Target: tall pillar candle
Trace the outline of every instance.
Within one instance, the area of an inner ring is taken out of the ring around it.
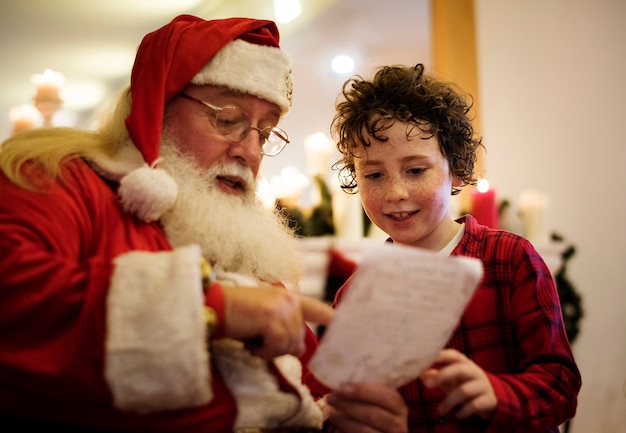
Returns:
[[[520,193],[519,206],[519,211],[522,224],[522,233],[524,237],[534,243],[549,243],[548,225],[549,199],[545,193],[537,190],[527,190]]]
[[[340,237],[351,240],[360,240],[363,236],[363,211],[361,201],[359,195],[350,195],[346,194],[342,191],[344,202],[343,210],[337,232]]]
[[[338,182],[334,182],[332,188],[332,203],[333,221],[335,228],[335,232],[339,238],[354,240],[359,240],[363,238],[363,209],[359,194],[348,194],[341,189]]]
[[[307,161],[307,167],[308,175],[312,177],[320,174],[325,176],[330,170],[330,165],[329,159],[333,151],[331,140],[323,133],[320,132],[310,135],[305,138],[304,145]]]
[[[471,191],[470,201],[471,203],[471,215],[481,224],[493,228],[498,228],[498,214],[495,190],[488,187],[488,183],[486,189],[481,184],[479,188]]]

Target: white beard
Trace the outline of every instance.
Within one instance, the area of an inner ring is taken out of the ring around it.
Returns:
[[[265,208],[256,196],[256,184],[250,170],[238,164],[214,166],[207,170],[199,167],[192,158],[183,155],[165,138],[161,146],[159,166],[168,172],[176,181],[179,187],[179,193],[175,206],[162,217],[161,221],[168,239],[173,246],[200,244],[204,257],[213,265],[227,272],[240,274],[271,283],[283,283],[288,289],[296,290],[302,273],[302,266],[300,252],[296,237],[283,218],[274,211]],[[216,175],[235,174],[246,180],[247,185],[243,196],[225,194],[216,185]]]

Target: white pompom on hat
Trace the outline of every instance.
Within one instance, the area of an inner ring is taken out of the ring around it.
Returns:
[[[188,84],[225,86],[244,93],[248,93],[277,104],[284,114],[290,109],[292,101],[292,60],[279,48],[279,32],[274,22],[266,20],[235,18],[208,20],[189,15],[181,15],[159,29],[146,35],[139,46],[131,76],[130,90],[132,99],[130,112],[125,122],[132,142],[143,157],[143,161],[130,163],[124,159],[123,153],[102,165],[95,161],[98,171],[106,176],[107,168],[111,169],[109,178],[120,181],[118,192],[124,210],[137,216],[145,221],[156,221],[175,204],[178,191],[177,183],[163,170],[158,167],[164,108],[167,102],[179,94]]]

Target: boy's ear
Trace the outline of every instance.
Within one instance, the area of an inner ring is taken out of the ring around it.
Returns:
[[[464,184],[462,180],[458,177],[457,176],[453,176],[452,179],[452,186],[458,188],[463,186]]]

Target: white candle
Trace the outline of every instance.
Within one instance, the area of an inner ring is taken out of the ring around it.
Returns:
[[[14,107],[10,110],[9,117],[13,124],[13,134],[34,128],[37,123],[39,122],[41,117],[39,111],[34,106],[26,104],[19,105],[21,106]]]
[[[270,185],[275,197],[282,200],[286,204],[293,207],[297,207],[302,195],[303,190],[309,185],[310,181],[296,166],[286,166],[281,171],[280,175],[271,176]]]
[[[341,189],[337,180],[332,187],[332,204],[333,220],[336,235],[341,238],[351,240],[361,240],[363,237],[363,209],[359,194],[348,194]]]
[[[53,100],[55,101],[60,100],[59,92],[64,83],[64,76],[60,73],[47,68],[43,74],[32,74],[31,81],[37,91],[35,98],[35,100]]]
[[[329,158],[332,152],[332,141],[324,134],[320,132],[305,137],[304,146],[307,158],[307,171],[310,176],[324,175],[330,171],[330,165]]]
[[[522,225],[522,235],[533,243],[544,244],[549,242],[548,226],[549,212],[549,197],[543,192],[536,190],[525,190],[520,195],[519,206],[520,218]]]
[[[277,198],[269,180],[265,177],[261,177],[257,184],[257,196],[263,204],[265,208],[270,209],[275,208],[276,198]]]

